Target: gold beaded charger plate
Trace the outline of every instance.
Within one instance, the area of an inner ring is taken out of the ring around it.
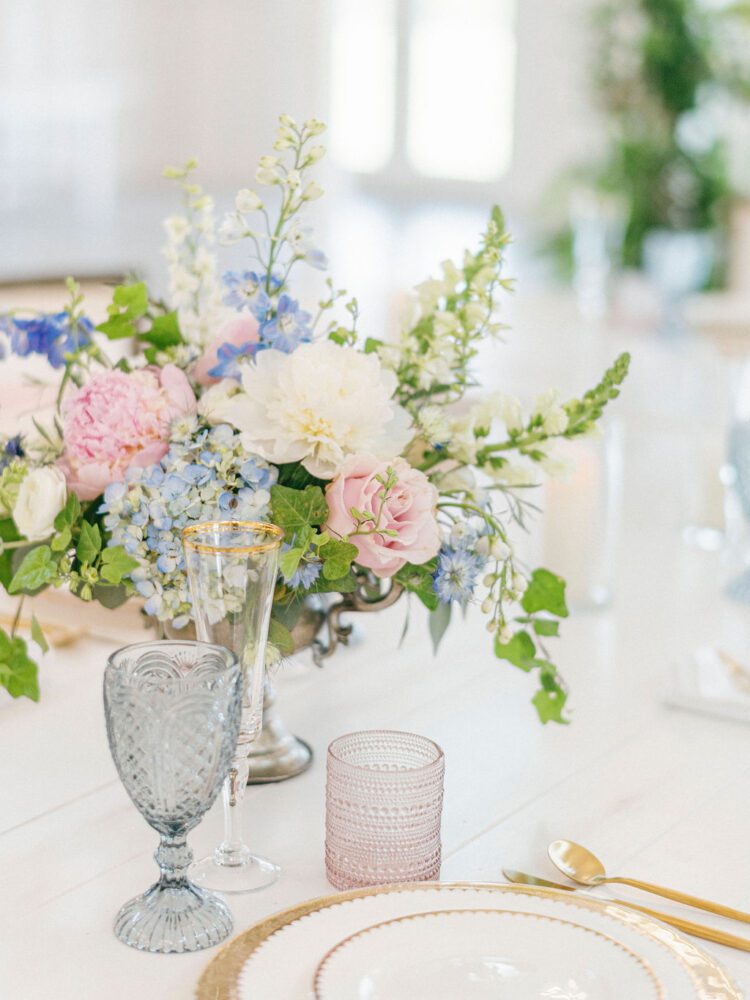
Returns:
[[[662,923],[599,898],[534,887],[466,882],[462,883],[414,883],[354,890],[309,900],[258,922],[222,948],[207,967],[198,984],[195,1000],[310,1000],[317,969],[325,955],[346,939],[376,924],[416,914],[453,910],[511,911],[561,920],[601,933],[630,951],[651,969],[665,1000],[744,1000],[740,991],[718,962],[692,942]],[[612,996],[607,1000],[632,1000],[632,996]]]

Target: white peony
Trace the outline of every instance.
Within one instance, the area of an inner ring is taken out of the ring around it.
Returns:
[[[365,354],[327,340],[300,345],[291,355],[273,349],[260,352],[243,370],[243,391],[227,400],[221,407],[222,417],[242,432],[244,447],[275,464],[299,461],[313,476],[330,479],[348,455],[367,452],[379,458],[392,458],[400,454],[412,438],[411,420],[407,412],[391,400],[397,385],[396,375],[382,367],[376,354]]]
[[[67,497],[67,490],[65,477],[60,469],[55,466],[46,466],[31,470],[24,478],[20,486],[13,510],[13,519],[20,533],[30,540],[34,541],[49,537],[54,531],[54,520],[65,505]]]
[[[198,402],[198,413],[211,427],[228,422],[227,415],[227,403],[241,391],[235,380],[230,378],[226,378],[214,384],[204,391]]]

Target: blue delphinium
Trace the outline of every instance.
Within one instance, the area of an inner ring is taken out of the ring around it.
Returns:
[[[271,486],[276,482],[277,470],[257,457],[249,458],[240,441],[240,434],[227,425],[199,429],[187,441],[174,441],[160,463],[144,469],[130,468],[124,482],[111,484],[106,488],[101,508],[105,526],[111,533],[110,545],[122,545],[140,564],[129,576],[137,592],[146,599],[144,609],[148,613],[181,628],[192,614],[180,532],[188,523],[220,519],[258,520],[268,516]]]
[[[482,569],[485,560],[475,552],[463,547],[457,548],[443,547],[439,553],[437,567],[433,577],[433,588],[440,601],[445,604],[455,601],[463,605],[467,603],[474,593],[478,576]]]
[[[260,340],[263,345],[288,353],[293,352],[300,344],[309,342],[312,338],[312,331],[310,325],[311,315],[300,309],[298,302],[286,294],[282,294],[279,298],[274,316],[261,324],[260,331]]]
[[[223,282],[225,289],[223,300],[225,304],[239,310],[247,309],[260,322],[264,321],[271,306],[271,301],[266,290],[267,274],[253,271],[227,271],[223,276]],[[269,289],[272,294],[280,288],[282,280],[273,274],[268,282]]]
[[[77,318],[72,322],[69,313],[63,311],[55,314],[44,314],[29,319],[7,316],[2,317],[0,328],[9,336],[11,349],[14,353],[24,357],[34,353],[45,356],[52,368],[61,368],[64,364],[66,355],[89,343],[94,328],[92,323],[84,317]]]
[[[230,378],[241,379],[240,359],[253,357],[259,347],[259,343],[250,341],[238,346],[234,345],[228,342],[219,347],[216,352],[218,363],[211,368],[208,373],[212,378]]]

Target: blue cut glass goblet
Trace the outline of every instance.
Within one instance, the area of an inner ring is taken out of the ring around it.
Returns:
[[[161,835],[161,842],[154,856],[160,870],[159,882],[124,905],[115,919],[115,934],[124,944],[146,951],[164,953],[193,951],[220,943],[232,930],[232,918],[223,900],[193,884],[186,875],[193,856],[185,837],[212,805],[227,774],[238,738],[242,701],[242,672],[235,655],[222,646],[190,641],[142,642],[123,648],[110,656],[104,678],[104,702],[110,749],[120,777],[131,799],[150,825]]]

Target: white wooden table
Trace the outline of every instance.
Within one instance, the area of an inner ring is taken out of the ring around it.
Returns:
[[[443,827],[445,879],[499,880],[503,864],[554,877],[544,851],[550,839],[568,836],[592,847],[614,872],[637,875],[750,910],[750,727],[665,708],[661,698],[674,657],[716,636],[729,618],[741,629],[750,611],[733,611],[720,596],[718,556],[687,548],[680,539],[687,501],[676,463],[694,447],[693,423],[717,421],[692,391],[709,377],[703,357],[645,340],[621,412],[626,424],[625,514],[618,552],[617,590],[611,611],[576,615],[565,625],[556,656],[572,687],[573,725],[542,728],[535,720],[528,677],[493,658],[488,637],[474,615],[451,630],[434,660],[417,612],[402,648],[397,650],[404,610],[400,605],[363,625],[363,641],[337,655],[322,672],[301,660],[279,678],[281,708],[289,723],[316,748],[311,771],[288,783],[247,790],[246,825],[251,846],[282,864],[284,877],[270,890],[230,899],[237,932],[278,909],[328,891],[323,862],[324,752],[329,739],[348,730],[382,726],[412,730],[434,737],[445,749],[447,766]],[[41,670],[42,702],[0,701],[0,998],[13,1000],[187,1000],[212,953],[155,957],[131,951],[115,940],[110,927],[118,906],[154,881],[156,836],[132,806],[116,776],[106,744],[101,698],[101,671],[114,644],[89,638],[47,656]],[[750,995],[750,956],[708,945],[730,969]],[[221,818],[216,806],[190,839],[198,855],[219,838]],[[535,375],[541,388],[549,372]],[[566,367],[558,381],[573,377]]]

